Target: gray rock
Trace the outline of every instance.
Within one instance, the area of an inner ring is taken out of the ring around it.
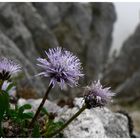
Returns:
[[[125,98],[127,102],[137,102],[139,100],[140,94],[139,95],[140,91],[140,87],[139,89],[140,81],[140,70],[139,70],[135,72],[134,72],[132,76],[129,78],[129,77],[121,84],[117,87],[116,92],[119,93],[118,97],[121,98]]]
[[[116,20],[116,16],[114,7],[112,3],[88,3],[84,4],[80,3],[45,3],[47,4],[41,3],[32,3],[43,18],[44,16],[44,20],[57,39],[59,43],[62,47],[66,48],[71,51],[79,57],[83,64],[85,77],[82,80],[81,84],[86,84],[90,81],[94,79],[99,78],[100,73],[104,70],[104,65],[107,61],[108,54],[110,49],[110,45],[112,40],[112,36],[113,24]],[[80,95],[82,94],[80,90],[76,89],[72,90],[68,90],[72,93],[68,96],[72,96]],[[67,98],[65,93],[64,91],[63,97]]]
[[[114,113],[109,110],[110,109],[104,108],[96,108],[94,109],[87,109],[83,112],[66,128],[63,130],[64,137],[71,138],[106,138],[104,137],[113,138],[126,138],[130,137],[129,134],[128,121],[127,117],[122,114],[118,113]],[[70,109],[66,106],[62,108],[58,107],[56,104],[51,102],[47,100],[44,106],[49,112],[53,112],[57,113],[57,117],[55,119],[56,121],[61,120],[66,121],[79,110],[83,103],[83,99],[81,98],[75,98],[74,103],[75,107]],[[42,99],[35,100],[31,99],[31,100],[20,99],[18,103],[20,105],[22,105],[26,103],[29,103],[33,105],[33,107],[32,111],[35,111],[39,104],[41,100]]]
[[[98,137],[99,138],[103,137],[114,138],[130,137],[129,134],[128,121],[127,117],[123,115],[118,113],[114,113],[109,110],[110,109],[104,108],[96,108],[94,109],[89,109],[91,110],[86,109],[83,113],[78,116],[78,118],[73,121],[64,131],[64,136],[67,137],[78,137],[82,138],[83,137],[94,138]],[[61,119],[66,120],[76,112],[81,106],[82,102],[82,98],[75,98],[74,104],[75,102],[75,107],[71,109],[65,109],[65,113],[64,113],[61,115],[60,116]]]
[[[51,47],[55,47],[59,45],[58,44],[57,40],[55,36],[45,23],[43,17],[39,15],[38,11],[37,11],[31,3],[21,3],[23,4],[18,3],[16,4],[15,2],[14,7],[21,16],[22,20],[31,33],[33,38],[33,40],[35,44],[36,49],[40,52],[40,54],[44,55],[44,50]]]
[[[123,138],[130,137],[129,132],[128,124],[128,120],[127,117],[119,113],[114,113],[109,110],[110,109],[104,108],[103,110],[99,109],[96,109],[94,113],[96,114],[97,111],[97,115],[101,120],[103,124],[107,137],[112,138]]]
[[[25,100],[27,99],[20,98],[18,101],[18,105],[21,106],[25,104],[31,104],[32,105],[32,109],[29,111],[31,111],[35,112],[40,104],[42,100],[42,98],[38,99],[31,99]],[[47,100],[44,105],[43,107],[47,109],[48,113],[49,112],[57,113],[62,110],[61,108],[54,103],[48,100]]]
[[[35,81],[33,76],[36,72],[36,70],[31,62],[29,61],[28,60],[21,51],[22,50],[19,50],[15,43],[7,37],[4,33],[0,31],[0,55],[3,56],[7,57],[13,60],[15,60],[20,64],[21,64],[23,70],[19,78],[18,77],[19,81],[16,83],[22,87],[27,86],[29,87],[30,86],[33,88],[36,88],[36,92],[37,90],[40,94],[41,90],[38,89],[42,88],[43,90],[41,82],[40,84]],[[36,80],[40,81],[41,80],[37,77],[36,76]],[[34,84],[34,87],[33,86]]]
[[[1,10],[0,17],[0,23],[1,29],[5,34],[8,37],[14,42],[21,51],[22,52],[24,52],[24,55],[33,63],[35,63],[36,59],[36,58],[39,54],[37,52],[35,48],[34,42],[33,42],[31,33],[30,32],[26,26],[26,24],[25,26],[21,17],[18,12],[14,9],[14,4],[8,3],[2,3],[0,6],[0,12]],[[32,59],[30,59],[31,55],[32,53]],[[30,50],[29,52],[29,48],[30,46]]]
[[[34,3],[34,5],[39,12],[44,18],[47,25],[48,25],[55,35],[60,45],[74,52],[79,56],[84,63],[85,69],[87,73],[88,78],[93,79],[91,78],[97,77],[94,73],[99,73],[99,71],[103,68],[99,68],[105,63],[107,59],[111,41],[112,39],[111,35],[113,28],[113,23],[115,22],[116,16],[115,12],[114,7],[111,3],[105,4],[107,3],[92,3],[88,4],[76,3],[45,3],[47,4],[41,3]]]
[[[44,57],[45,55],[44,50],[48,50],[48,48],[55,47],[59,45],[71,51],[78,56],[83,64],[85,77],[81,80],[80,84],[84,85],[88,83],[92,80],[98,78],[104,67],[104,65],[107,61],[108,54],[110,49],[110,45],[112,40],[112,35],[113,25],[116,19],[115,9],[113,3],[0,3],[0,29],[3,37],[3,35],[15,45],[14,50],[9,53],[10,49],[7,47],[3,48],[5,56],[13,57],[19,60],[23,67],[26,72],[26,76],[22,82],[21,86],[22,88],[24,84],[28,86],[38,93],[38,95],[42,96],[49,81],[49,79],[37,78],[33,76],[40,71],[36,66],[36,58],[40,56]],[[66,90],[60,93],[60,89],[56,87],[50,95],[50,100],[56,100],[61,97],[65,98],[74,97],[83,93],[78,88],[72,89],[66,88]],[[72,94],[66,94],[67,91]],[[8,42],[2,42],[6,44]]]
[[[84,111],[84,112],[79,115],[81,116],[77,116],[79,117],[73,121],[66,129],[65,127],[64,133],[64,137],[71,138],[96,138],[100,137],[100,138],[102,137],[103,138],[107,137],[103,124],[100,119],[100,118],[97,117],[96,114],[91,113],[91,111],[87,110]],[[65,110],[65,114],[64,112],[63,115],[61,115],[59,119],[65,120],[65,121],[69,119],[74,113],[78,111],[77,108],[75,108],[71,109]]]
[[[109,64],[103,77],[103,82],[111,86],[118,94],[118,98],[123,101],[125,97],[125,99],[126,103],[133,102],[137,102],[140,96],[139,92],[140,90],[140,60],[139,62],[140,56],[140,26],[139,24],[135,31],[124,43],[120,52],[119,56],[115,58],[113,62],[110,64]]]
[[[129,137],[128,122],[127,118],[124,116],[118,113],[115,114],[110,111],[106,108],[103,110],[98,109],[92,110],[86,110],[76,119],[64,130],[64,137],[68,137],[75,138],[73,137],[86,138],[102,138],[106,137],[111,138],[120,138],[125,137],[123,138]],[[77,111],[77,108],[66,110],[64,115],[60,116],[61,119],[66,120],[71,116]]]

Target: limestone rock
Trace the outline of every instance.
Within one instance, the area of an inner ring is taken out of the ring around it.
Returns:
[[[116,16],[114,7],[112,3],[88,3],[84,4],[80,3],[45,3],[47,4],[41,3],[33,3],[34,6],[37,10],[39,14],[43,17],[45,22],[55,36],[60,45],[61,46],[68,49],[78,56],[83,64],[85,77],[80,82],[80,84],[84,85],[90,83],[88,82],[94,79],[98,79],[104,68],[104,66],[107,61],[108,56],[111,45],[112,39],[112,35],[113,25],[116,19]],[[73,90],[68,88],[68,90],[71,94],[68,95],[69,96],[74,97],[78,95],[82,95],[82,91],[76,88]],[[67,94],[64,90],[64,92],[60,94],[58,95],[64,97],[62,98],[67,98]],[[57,94],[53,95],[52,93],[53,98],[51,99],[57,99]]]
[[[31,104],[32,105],[32,109],[29,111],[34,111],[32,112],[36,111],[36,110],[40,104],[42,100],[42,98],[38,99],[28,99],[28,100],[21,98],[20,100],[19,98],[18,105],[21,106],[25,104]],[[43,107],[47,109],[48,113],[49,112],[57,113],[62,109],[54,103],[48,100],[47,100],[44,105]]]
[[[86,109],[83,113],[78,116],[78,118],[73,121],[64,131],[64,136],[67,137],[75,137],[94,138],[98,137],[99,138],[103,137],[114,138],[130,137],[129,134],[128,121],[127,117],[123,115],[118,113],[114,113],[109,110],[110,109],[104,108],[96,108],[94,109],[89,109],[91,110]],[[66,120],[76,112],[79,107],[81,107],[82,102],[82,98],[75,98],[74,104],[75,102],[75,107],[71,109],[65,110],[65,114],[64,112],[61,117],[61,114],[60,117],[61,118],[64,120]]]
[[[109,3],[89,3],[85,4],[79,3],[46,3],[47,4],[41,3],[35,3],[32,5],[34,5],[42,17],[44,17],[44,20],[48,26],[54,34],[58,41],[61,46],[66,48],[78,55],[83,63],[84,68],[86,75],[85,82],[90,79],[97,78],[99,73],[103,70],[103,66],[107,59],[112,39],[113,22],[114,23],[116,19],[116,16],[113,4]]]
[[[120,53],[118,57],[114,59],[114,61],[109,65],[108,66],[105,73],[104,74],[103,78],[103,82],[111,86],[118,94],[117,98],[125,100],[127,103],[132,102],[137,102],[137,98],[138,100],[140,96],[139,92],[140,90],[140,60],[139,62],[140,56],[140,39],[139,41],[140,35],[140,26],[139,24],[135,31],[124,43],[121,50],[120,49]]]
[[[4,51],[3,55],[11,57],[18,59],[22,65],[26,76],[21,80],[20,80],[22,84],[19,83],[19,87],[28,86],[31,88],[41,96],[44,94],[45,89],[48,85],[49,79],[37,77],[33,77],[40,71],[36,66],[36,57],[44,57],[45,55],[44,51],[57,46],[61,46],[66,49],[71,51],[78,56],[83,64],[85,77],[80,82],[81,85],[85,85],[90,81],[99,77],[100,73],[103,71],[104,65],[107,61],[108,54],[111,46],[113,25],[116,19],[116,15],[114,5],[111,3],[0,3],[0,30],[1,36],[5,35],[4,36],[13,43],[8,43],[4,40],[0,40],[6,47],[0,50],[1,54]],[[74,97],[83,93],[77,88],[74,89],[66,88],[66,92],[72,93],[67,95],[64,90],[61,94],[59,88],[55,88],[50,95],[50,100],[56,100],[62,97],[66,98],[70,97]],[[14,49],[10,46],[14,43]]]
[[[66,129],[65,127],[64,133],[64,137],[71,138],[97,138],[101,137],[103,138],[107,137],[103,124],[100,119],[100,118],[97,117],[96,114],[91,113],[91,111],[87,110],[86,110],[81,114],[79,115],[77,119],[75,119]],[[64,114],[60,116],[61,119],[66,121],[67,120],[76,112],[78,111],[77,108],[72,108],[74,109],[69,109],[64,112],[66,113],[62,113]]]
[[[63,130],[64,137],[73,138],[106,138],[104,137],[113,138],[123,138],[130,137],[129,132],[128,120],[127,117],[122,114],[118,113],[114,113],[109,110],[110,109],[104,108],[96,108],[94,109],[87,109],[83,112],[66,128]],[[74,103],[75,107],[73,108],[69,108],[66,106],[65,106],[62,108],[61,108],[54,103],[51,102],[47,100],[44,106],[49,112],[52,112],[57,113],[57,117],[55,119],[56,121],[60,120],[65,121],[67,120],[78,111],[78,109],[82,106],[83,100],[82,98],[75,98]],[[22,104],[28,103],[32,104],[33,108],[32,111],[35,111],[39,104],[41,100],[42,99],[35,100],[31,99],[31,100],[20,99],[18,103],[20,105],[24,105]]]

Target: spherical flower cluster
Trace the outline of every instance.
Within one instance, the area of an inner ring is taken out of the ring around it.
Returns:
[[[21,68],[19,64],[17,64],[11,60],[4,57],[3,57],[1,58],[0,59],[0,80],[4,80],[3,81],[7,80],[12,76],[21,70]]]
[[[88,86],[86,87],[84,97],[85,103],[87,106],[87,108],[91,109],[89,108],[100,107],[104,106],[110,101],[111,101],[112,96],[113,96],[116,94],[110,91],[110,87],[103,88],[103,87],[100,82],[101,81],[97,81],[97,83],[95,80],[95,82],[90,85],[92,86]]]
[[[39,66],[43,68],[43,72],[42,72],[37,75],[42,75],[50,78],[50,85],[51,83],[54,87],[58,81],[59,84],[60,82],[61,89],[63,88],[65,84],[67,84],[72,87],[75,86],[77,86],[79,78],[83,76],[83,74],[81,72],[81,64],[79,59],[70,52],[62,49],[63,48],[58,47],[57,48],[49,49],[49,51],[47,52],[45,52],[48,58],[49,59],[38,58],[37,61],[41,64],[36,64]]]

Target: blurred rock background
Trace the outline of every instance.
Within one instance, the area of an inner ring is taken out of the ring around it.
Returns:
[[[134,33],[124,42],[121,48],[120,53],[118,56],[113,55],[109,60],[109,55],[111,48],[113,27],[117,17],[114,4],[110,3],[0,3],[0,56],[6,56],[17,60],[23,66],[23,72],[17,79],[17,93],[19,97],[30,98],[37,98],[42,97],[47,87],[49,80],[42,77],[35,77],[34,75],[41,71],[36,65],[36,58],[40,57],[45,57],[44,51],[57,46],[61,46],[72,52],[79,57],[83,65],[83,69],[85,76],[80,82],[80,87],[72,89],[68,87],[64,90],[60,91],[59,87],[54,88],[48,99],[57,101],[71,99],[77,96],[83,96],[83,87],[95,80],[100,79],[103,84],[107,86],[111,86],[112,88],[117,94],[114,104],[111,109],[115,110],[122,109],[127,110],[134,119],[134,123],[137,124],[136,129],[140,133],[140,128],[139,109],[140,105],[139,101],[140,97],[140,46],[140,25],[136,28]]]
[[[35,60],[40,56],[45,57],[44,51],[57,46],[61,46],[72,52],[79,57],[83,65],[83,69],[85,76],[81,81],[82,86],[89,84],[93,80],[98,79],[103,72],[104,68],[104,65],[107,61],[108,56],[109,52],[111,46],[112,38],[113,25],[116,19],[115,10],[113,4],[109,3],[89,3],[85,4],[79,3],[0,3],[0,51],[1,49],[0,55],[8,56],[19,61],[23,67],[24,73],[20,76],[21,80],[20,87],[22,87],[24,91],[21,92],[28,92],[29,89],[34,91],[31,92],[36,92],[37,96],[42,96],[48,84],[48,79],[44,79],[39,77],[34,76],[39,70],[36,65],[37,61]],[[72,96],[82,95],[83,93],[78,88],[73,90],[72,89],[68,89],[70,93],[68,94],[63,91],[63,96],[66,98]],[[58,96],[54,95],[55,96],[51,95],[50,99],[55,100],[59,96],[61,96],[59,88],[56,91]]]

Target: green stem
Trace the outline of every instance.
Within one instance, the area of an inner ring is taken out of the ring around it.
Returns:
[[[4,133],[2,127],[2,120],[0,120],[0,137],[4,137]]]
[[[0,90],[2,90],[2,86],[4,82],[3,80],[0,80]]]
[[[48,97],[48,95],[53,86],[51,83],[47,90],[43,99],[42,100],[42,101],[39,106],[30,124],[29,123],[29,128],[31,128],[36,120],[45,102]]]
[[[0,137],[4,137],[4,134],[2,126],[2,122],[3,116],[0,120]],[[5,81],[0,79],[0,91],[2,91],[2,86],[4,82]]]
[[[46,136],[48,137],[52,137],[59,133],[64,129],[76,118],[88,107],[85,105],[83,105],[81,109],[72,116],[63,126],[54,132]]]

